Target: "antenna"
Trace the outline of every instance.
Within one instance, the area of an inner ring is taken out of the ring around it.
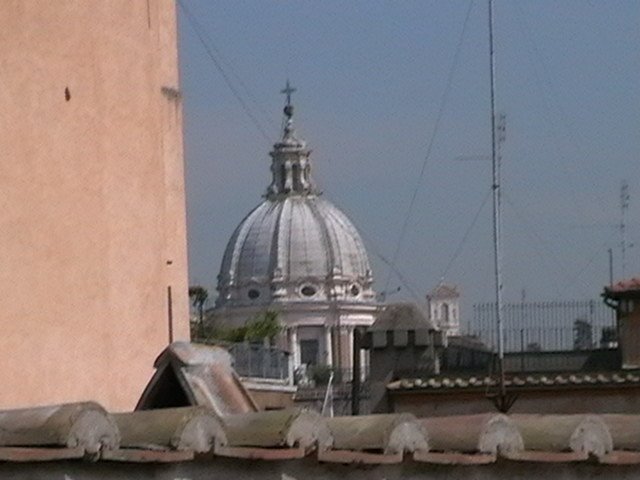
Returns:
[[[630,196],[628,184],[626,180],[623,180],[621,184],[620,195],[620,207],[621,213],[619,229],[621,240],[620,244],[621,250],[621,258],[622,278],[625,278],[626,274],[626,251],[627,247],[626,234],[626,218],[629,207]]]
[[[494,19],[493,14],[493,0],[489,0],[489,36],[490,58],[490,85],[492,152],[492,179],[493,201],[493,229],[494,251],[495,298],[496,304],[496,323],[497,337],[500,396],[505,397],[504,366],[503,309],[502,298],[503,290],[501,256],[501,194],[500,185],[501,181],[500,168],[499,140],[500,136],[495,106],[495,70],[493,36]]]
[[[493,225],[494,261],[495,289],[496,321],[498,356],[498,377],[499,391],[493,398],[494,404],[500,412],[507,413],[517,398],[513,395],[508,395],[506,389],[504,359],[504,321],[503,295],[501,233],[501,146],[506,137],[506,115],[496,113],[494,42],[493,41],[494,17],[493,0],[488,0],[489,14],[490,89],[491,110],[492,160]]]

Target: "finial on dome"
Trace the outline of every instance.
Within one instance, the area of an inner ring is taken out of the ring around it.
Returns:
[[[294,108],[291,102],[291,96],[297,89],[291,86],[289,79],[287,79],[286,83],[285,88],[281,90],[282,94],[286,95],[286,103],[283,111],[285,116],[283,135],[282,137],[283,142],[296,141],[298,140],[295,137],[292,117],[293,117]]]
[[[305,195],[318,193],[311,179],[309,158],[310,152],[306,147],[306,143],[296,136],[292,118],[293,114],[293,107],[290,95],[296,91],[287,78],[285,88],[280,91],[286,96],[286,103],[284,109],[285,118],[281,140],[274,145],[274,149],[270,154],[272,158],[272,164],[271,168],[273,179],[267,190],[267,198],[282,195]]]
[[[286,116],[290,119],[293,114],[293,106],[291,103],[291,94],[295,92],[297,89],[291,86],[288,78],[286,82],[285,88],[281,90],[281,93],[286,95],[286,104],[284,108],[284,112]]]
[[[286,102],[285,106],[283,110],[286,117],[285,127],[284,134],[285,137],[293,131],[292,123],[293,125],[292,119],[294,108],[291,102],[291,96],[297,89],[290,85],[289,79],[287,78],[285,88],[281,90],[281,93],[286,95]]]

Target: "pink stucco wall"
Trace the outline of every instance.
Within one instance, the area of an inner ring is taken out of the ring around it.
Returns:
[[[93,399],[116,411],[132,408],[153,371],[153,360],[169,341],[168,286],[172,290],[173,339],[189,339],[181,108],[179,95],[175,5],[173,0],[3,0],[0,4],[0,376],[0,408]]]

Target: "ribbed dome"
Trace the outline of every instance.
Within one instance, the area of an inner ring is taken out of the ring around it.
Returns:
[[[217,307],[234,307],[289,302],[318,302],[335,301],[361,303],[374,301],[375,295],[371,288],[373,278],[366,251],[360,236],[350,220],[338,209],[322,197],[313,184],[310,173],[309,151],[304,142],[296,137],[291,120],[293,107],[288,104],[284,111],[288,118],[282,140],[275,145],[271,155],[273,160],[271,168],[273,180],[266,193],[266,199],[246,216],[235,230],[226,248],[218,278],[218,292]]]
[[[219,277],[219,304],[243,305],[276,301],[297,301],[329,300],[332,287],[337,299],[358,301],[369,300],[374,296],[371,291],[372,275],[364,244],[354,226],[344,214],[329,202],[315,195],[311,196],[290,196],[274,200],[267,199],[245,217],[235,231],[226,248]]]

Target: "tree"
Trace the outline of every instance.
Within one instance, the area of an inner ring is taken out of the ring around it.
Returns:
[[[258,342],[266,339],[270,342],[282,331],[282,327],[279,321],[279,316],[278,312],[270,310],[266,310],[247,320],[243,326],[232,328],[218,328],[211,332],[211,337],[216,338],[223,341],[236,343],[243,342]]]
[[[201,337],[204,335],[204,307],[208,299],[209,295],[207,289],[199,285],[189,286],[189,297],[194,308],[196,308],[198,312],[198,323],[199,327],[198,336]]]
[[[279,317],[278,312],[271,310],[267,310],[258,314],[246,324],[245,341],[255,341],[267,339],[271,342],[282,330],[282,326],[279,321]]]

